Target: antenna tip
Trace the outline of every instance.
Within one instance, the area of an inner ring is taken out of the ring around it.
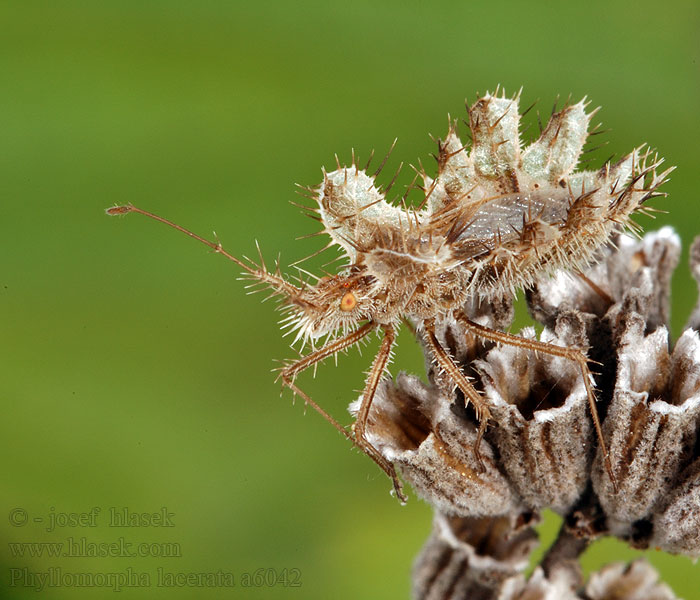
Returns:
[[[126,214],[132,211],[132,207],[129,205],[125,205],[123,206],[116,206],[106,209],[106,214],[112,216]]]

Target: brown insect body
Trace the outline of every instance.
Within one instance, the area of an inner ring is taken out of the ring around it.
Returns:
[[[629,217],[659,185],[666,174],[657,176],[645,186],[640,175],[650,174],[659,162],[635,151],[613,166],[607,165],[597,172],[572,173],[585,141],[590,114],[585,114],[583,101],[555,114],[539,140],[523,152],[519,151],[517,100],[486,96],[470,109],[474,145],[469,155],[451,127],[445,142],[440,143],[439,173],[435,181],[424,176],[427,199],[423,211],[389,205],[371,177],[354,165],[326,174],[318,193],[319,212],[327,233],[345,250],[352,268],[368,276],[373,285],[364,286],[364,295],[382,297],[381,306],[370,310],[368,316],[379,323],[397,322],[404,314],[421,320],[461,307],[467,298],[476,296],[487,301],[510,294],[533,283],[536,278],[561,268],[576,269],[586,266],[597,248],[608,239],[612,231],[629,224]],[[637,186],[627,185],[634,175]],[[483,124],[494,120],[489,128]]]
[[[375,390],[388,364],[398,322],[407,316],[417,324],[437,364],[475,409],[480,422],[480,440],[489,418],[488,406],[436,339],[435,324],[449,315],[460,319],[475,336],[568,358],[580,364],[601,449],[609,467],[585,356],[579,349],[563,348],[489,329],[470,321],[462,309],[467,301],[494,302],[559,269],[577,270],[586,266],[614,231],[635,227],[630,218],[665,180],[669,171],[656,174],[661,160],[638,148],[614,165],[607,164],[598,171],[574,172],[588,134],[592,113],[586,113],[584,100],[553,114],[538,140],[522,149],[519,134],[518,98],[487,94],[468,109],[473,143],[468,153],[451,125],[446,140],[439,142],[438,173],[434,180],[422,171],[425,200],[418,209],[390,205],[373,178],[355,164],[324,174],[324,182],[311,193],[326,233],[344,250],[348,262],[338,275],[322,278],[314,285],[297,285],[261,265],[247,266],[217,245],[176,227],[219,251],[244,268],[255,281],[264,283],[282,297],[283,326],[297,332],[297,338],[312,341],[328,335],[324,346],[281,370],[282,381],[371,457],[393,480],[398,495],[403,498],[393,465],[374,448],[364,435]],[[370,371],[351,434],[294,384],[295,377],[303,370],[361,341],[373,330],[383,331],[383,342]],[[133,207],[116,207],[111,213],[135,211],[151,215]]]

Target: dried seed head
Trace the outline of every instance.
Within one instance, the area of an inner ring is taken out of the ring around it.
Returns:
[[[613,489],[608,474],[598,458],[593,469],[594,488],[608,517],[608,524],[612,532],[620,536],[633,535],[636,522],[650,517],[656,505],[667,497],[676,482],[679,471],[692,453],[700,423],[700,338],[692,329],[685,332],[669,356],[667,328],[661,326],[648,336],[644,335],[645,323],[641,316],[628,315],[625,320],[626,327],[620,338],[618,354],[618,375],[612,400],[604,425],[604,431],[619,489]]]
[[[399,373],[396,384],[385,379],[377,390],[370,415],[366,435],[368,441],[396,466],[418,494],[443,514],[469,516],[501,515],[512,512],[519,504],[507,481],[498,469],[492,450],[485,442],[481,446],[481,454],[485,469],[476,460],[474,450],[477,437],[477,427],[450,409],[451,401],[435,388],[427,386],[414,377]],[[359,401],[352,406],[353,412],[359,409]]]
[[[616,563],[605,566],[599,571],[592,574],[586,588],[586,596],[591,600],[676,600],[676,597],[668,586],[658,581],[658,573],[645,560],[638,560],[630,564]]]
[[[700,459],[696,453],[695,461],[680,474],[677,485],[665,500],[655,515],[653,521],[653,536],[650,544],[671,553],[683,554],[696,559],[700,556]]]
[[[577,600],[581,598],[572,590],[567,577],[555,575],[546,578],[543,568],[537,567],[528,580],[522,575],[512,577],[504,582],[497,595],[491,596],[496,600]]]
[[[604,358],[596,379],[597,398],[603,409],[604,431],[619,489],[614,490],[600,457],[590,460],[595,441],[581,391],[581,376],[571,364],[517,349],[465,343],[470,339],[457,320],[444,322],[440,339],[469,374],[476,363],[494,425],[485,436],[494,450],[493,456],[523,505],[531,508],[552,507],[566,516],[564,530],[574,539],[590,539],[612,533],[636,547],[653,547],[698,558],[700,549],[700,334],[688,329],[671,350],[667,333],[669,282],[679,254],[679,238],[667,227],[637,241],[625,238],[600,253],[600,263],[584,271],[582,279],[558,277],[541,283],[528,295],[532,310],[548,324],[543,336],[562,345],[584,347],[590,344],[589,355]],[[564,551],[560,557],[555,554],[529,580],[514,574],[486,592],[483,588],[467,588],[479,598],[505,598],[616,598],[624,589],[631,598],[675,598],[647,565],[611,566],[592,576],[584,594],[566,569],[577,556]],[[471,583],[476,575],[468,560],[461,571],[453,570],[451,577]],[[454,396],[442,391],[442,402],[455,403]],[[538,405],[544,396],[547,403],[555,396],[554,406]],[[557,436],[541,427],[562,428]],[[560,457],[550,450],[558,444]],[[511,516],[524,509],[515,505]],[[448,577],[434,579],[447,585]],[[451,549],[454,566],[458,555]],[[553,414],[551,420],[536,416]],[[690,264],[696,270],[697,258]]]
[[[478,518],[449,518],[436,513],[433,525],[433,532],[414,564],[413,571],[413,597],[417,599],[480,598],[494,598],[505,582],[526,568],[528,564],[527,558],[537,544],[537,537],[533,527],[537,520],[533,515],[525,514],[502,517]]]
[[[593,430],[587,413],[588,407],[586,390],[578,366],[568,359],[540,355],[506,346],[492,350],[479,365],[495,427],[491,431],[488,438],[497,448],[503,468],[525,504],[534,509],[549,507],[564,515],[577,501],[588,483],[588,474],[595,444]],[[558,345],[565,345],[583,332],[583,324],[578,322],[578,331],[569,333],[568,339],[561,339],[545,329],[541,339]],[[534,330],[529,328],[520,333],[523,338],[534,338]]]

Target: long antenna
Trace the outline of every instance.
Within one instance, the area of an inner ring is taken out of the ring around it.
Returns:
[[[253,268],[226,251],[219,242],[210,241],[160,216],[137,207],[131,204],[106,208],[106,213],[111,216],[124,215],[130,213],[138,213],[164,224],[202,243],[236,264],[252,277],[273,287],[276,291],[284,293],[294,299],[301,298],[302,291],[298,288],[281,277],[280,273],[270,273],[260,255],[260,265]]]

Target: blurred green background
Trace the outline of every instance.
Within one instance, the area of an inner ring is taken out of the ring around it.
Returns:
[[[524,86],[522,107],[539,98],[538,108],[547,115],[555,96],[590,97],[600,112],[610,145],[592,154],[598,162],[647,141],[678,168],[657,206],[670,211],[644,227],[673,224],[686,244],[699,232],[700,147],[699,6],[697,1],[615,3],[366,1],[330,2],[133,0],[37,2],[4,0],[0,5],[0,235],[4,248],[0,271],[0,389],[3,411],[0,434],[5,466],[1,509],[0,598],[105,598],[110,592],[103,588],[49,587],[37,594],[22,573],[60,569],[66,572],[148,572],[155,583],[158,567],[168,572],[230,571],[238,577],[260,570],[298,569],[302,587],[164,588],[154,585],[120,592],[126,598],[407,598],[411,564],[430,530],[431,511],[415,497],[403,508],[389,494],[390,482],[314,413],[281,392],[271,372],[277,361],[294,355],[278,332],[273,307],[243,293],[237,268],[183,236],[137,216],[119,219],[105,217],[105,207],[130,201],[208,236],[215,230],[224,246],[235,254],[253,254],[256,238],[268,260],[281,253],[285,265],[321,247],[322,240],[294,240],[318,227],[287,202],[299,200],[293,184],[317,185],[322,165],[332,166],[334,152],[347,162],[352,147],[363,157],[374,147],[381,155],[399,138],[386,178],[401,161],[430,163],[434,145],[427,134],[443,135],[448,115],[465,117],[463,101],[501,84],[511,93]],[[63,542],[71,536],[92,542],[177,543],[181,557],[85,558],[14,556],[7,542]],[[333,413],[342,417],[361,384],[372,352],[352,353],[299,383]],[[648,556],[681,597],[698,599],[699,568],[686,559],[649,551]],[[174,527],[108,528],[109,507],[128,507],[133,513],[171,511]],[[686,254],[675,278],[673,328],[677,336],[697,296],[688,272]],[[584,557],[586,570],[639,554],[609,540],[595,545]],[[85,512],[101,507],[94,527],[47,528],[51,514]],[[424,371],[416,343],[403,331],[394,370]],[[8,516],[15,507],[26,511],[26,525],[12,525]],[[550,540],[557,520],[549,516],[543,535]]]

